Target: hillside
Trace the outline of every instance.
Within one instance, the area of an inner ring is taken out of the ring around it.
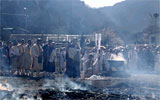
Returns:
[[[1,16],[0,21],[1,33],[3,33],[3,28],[13,27],[14,28],[13,33],[26,33],[26,31],[25,30],[29,31],[27,33],[36,33],[51,34],[49,33],[56,34],[91,34],[95,32],[99,31],[105,28],[111,28],[116,31],[116,32],[124,41],[130,40],[130,37],[132,37],[132,34],[143,31],[148,25],[150,22],[150,18],[149,14],[154,14],[152,13],[159,12],[160,14],[160,1],[158,0],[128,0],[118,3],[113,6],[109,7],[98,8],[98,9],[88,7],[85,3],[79,0],[1,0],[0,4],[1,6],[0,13],[1,11]]]
[[[118,30],[123,31],[136,32],[141,31],[145,28],[146,28],[149,23],[150,19],[150,14],[157,13],[157,12],[160,13],[160,1],[158,0],[126,0],[126,1],[118,3],[115,5],[111,7],[106,7],[98,9],[101,13],[105,14],[105,16],[111,20],[114,23]]]
[[[87,6],[82,2],[79,0],[29,0],[31,1],[26,0],[20,1],[22,0],[2,0],[1,3],[2,3],[1,12],[1,27],[14,27],[15,29],[20,28],[26,29],[32,33],[50,33],[71,34],[81,34],[83,33],[88,34],[113,24],[104,18],[103,14]],[[24,8],[28,8],[25,11]],[[22,15],[17,15],[20,14]],[[27,14],[27,19],[26,17]]]

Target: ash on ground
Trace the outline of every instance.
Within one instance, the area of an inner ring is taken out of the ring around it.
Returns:
[[[160,76],[156,75],[132,75],[132,77],[128,78],[121,78],[105,77],[97,79],[85,79],[87,80],[77,79],[62,78],[52,79],[45,79],[35,80],[27,78],[13,77],[0,77],[0,100],[160,100],[160,81],[158,77]],[[105,83],[107,84],[103,86],[100,84],[103,84]]]

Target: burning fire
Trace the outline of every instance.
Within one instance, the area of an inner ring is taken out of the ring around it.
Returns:
[[[2,80],[4,81],[0,83],[0,91],[11,91],[11,88],[9,84],[8,85],[8,80]]]
[[[8,91],[8,89],[1,84],[0,85],[0,91]]]
[[[124,61],[125,63],[125,60],[122,54],[120,53],[118,55],[114,54],[111,54],[111,60],[120,61]]]

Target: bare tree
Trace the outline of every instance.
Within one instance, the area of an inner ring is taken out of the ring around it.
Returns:
[[[117,46],[123,45],[124,43],[122,39],[121,41],[121,38],[117,36],[116,36],[115,32],[111,29],[107,28],[109,29],[104,29],[100,32],[102,35],[102,45],[106,45],[114,47]]]

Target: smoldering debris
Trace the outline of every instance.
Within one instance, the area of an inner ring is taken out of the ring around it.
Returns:
[[[126,99],[133,100],[140,100],[140,98],[135,96],[122,94],[107,94],[100,92],[98,93],[94,92],[90,92],[86,90],[74,90],[66,92],[57,91],[49,89],[45,89],[47,90],[39,90],[39,94],[42,99],[45,100],[60,100],[58,99],[65,100],[128,100]]]
[[[44,88],[49,88],[47,87],[51,88],[51,87],[59,91],[65,92],[69,90],[69,89],[78,90],[87,90],[87,87],[81,84],[79,80],[77,83],[75,79],[75,81],[70,79],[66,77],[64,78],[65,77],[61,77],[57,78],[53,79],[55,80],[50,80],[46,79],[44,84],[43,87]]]
[[[0,82],[5,90],[1,90],[0,93],[0,100],[159,100],[160,98],[160,85],[156,82],[151,82],[153,81],[146,82],[142,80],[142,75],[141,78],[142,81],[136,81],[137,78],[133,77],[128,78],[130,79],[124,78],[108,78],[107,81],[103,80],[101,81],[107,82],[111,81],[113,85],[109,85],[103,88],[99,88],[89,84],[83,82],[84,80],[76,79],[71,79],[62,77],[55,79],[46,79],[34,80],[26,78],[14,77],[2,77],[0,78]],[[6,83],[9,85],[7,86],[2,84]],[[85,81],[89,81],[87,80],[85,80]],[[7,90],[12,90],[10,91]]]

